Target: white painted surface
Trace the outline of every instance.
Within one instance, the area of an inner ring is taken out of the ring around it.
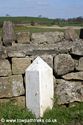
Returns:
[[[26,104],[27,108],[31,110],[36,116],[38,119],[38,117],[42,117],[43,115],[43,114],[47,108],[52,108],[53,104],[54,89],[53,82],[53,73],[52,68],[39,57],[37,57],[33,62],[26,70]]]

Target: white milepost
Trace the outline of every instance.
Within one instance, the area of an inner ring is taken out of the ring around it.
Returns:
[[[26,107],[33,112],[36,116],[38,118],[43,116],[43,114],[47,108],[50,108],[50,110],[53,106],[53,99],[54,93],[53,78],[53,72],[51,67],[39,57],[37,57],[33,62],[26,70]]]

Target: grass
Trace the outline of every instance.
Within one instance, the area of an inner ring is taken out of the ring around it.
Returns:
[[[80,125],[83,125],[83,103],[78,103],[73,107],[67,107],[69,108],[62,106],[54,106],[52,110],[47,110],[44,114],[43,118],[42,119],[44,120],[44,124],[43,122],[39,123],[33,122],[35,123],[15,123],[17,122],[13,123],[9,123],[5,122],[4,124],[0,124],[1,125],[20,125],[18,124],[23,125],[79,125],[77,124],[78,122],[79,124]],[[28,119],[26,120],[31,119],[35,119],[35,116],[28,110],[24,108],[13,105],[13,103],[7,103],[5,104],[0,104],[0,119],[3,118],[6,120],[9,119],[25,119],[23,120]],[[57,122],[54,122],[54,120],[57,120]],[[50,121],[51,119],[51,123]]]
[[[55,31],[60,32],[64,32],[65,30],[64,29],[50,28],[43,28],[41,27],[39,28],[35,26],[32,26],[28,27],[30,26],[26,27],[22,26],[17,26],[16,28],[15,26],[15,31],[18,32],[29,32],[33,33],[46,32],[57,32]],[[80,29],[77,29],[75,30],[79,37],[80,32]]]
[[[64,32],[65,29],[61,29],[53,28],[46,27],[42,28],[42,26],[15,26],[15,32],[29,32],[33,33],[44,32],[53,32],[57,31],[60,32]],[[79,29],[76,29],[77,34],[79,35],[80,31]],[[0,34],[2,37],[2,28],[0,28]]]
[[[9,103],[1,104],[0,105],[0,119],[4,118],[5,120],[10,119],[15,119],[13,120],[18,119],[31,119],[29,118],[33,119],[36,117],[28,110],[24,108],[16,106],[15,104],[14,106],[12,102],[7,102]],[[13,125],[11,124],[16,125],[17,125],[16,121],[15,123],[8,123],[6,122],[2,125]],[[23,123],[20,123],[20,125],[23,125]],[[33,125],[31,122],[29,125]],[[19,123],[17,124],[19,125]],[[0,125],[1,125],[1,124],[0,123]],[[34,125],[35,125],[35,124],[34,123]]]
[[[39,28],[35,26],[31,27],[20,26],[16,26],[18,27],[15,27],[15,31],[16,33],[19,32],[29,32],[33,33],[46,32],[55,32],[56,31],[63,32],[65,31],[61,29],[47,28]],[[2,35],[2,28],[0,28],[0,35]]]
[[[54,109],[45,112],[44,117],[45,118],[56,119],[57,121],[57,122],[53,124],[53,123],[48,124],[51,125],[72,125],[70,124],[75,125],[77,124],[75,123],[80,123],[80,125],[82,125],[83,123],[83,103],[78,103],[78,105],[77,103],[75,107],[68,107],[70,108],[64,107],[57,106],[52,108]]]
[[[21,32],[25,31],[28,32],[28,31],[32,33],[39,32],[49,32],[62,31],[63,32],[65,30],[59,29],[49,28],[45,28],[33,26],[27,27],[22,26],[19,26],[15,27],[15,29],[16,32]]]
[[[39,28],[35,26],[28,27],[22,26],[17,26],[16,28],[15,26],[15,30],[16,34],[18,32],[29,32],[33,33],[46,32],[53,32],[57,31],[60,32],[64,32],[64,29],[60,29],[50,28],[43,28],[41,27]],[[76,31],[79,37],[80,31],[79,29],[77,30]],[[2,28],[0,28],[0,36],[2,36]]]

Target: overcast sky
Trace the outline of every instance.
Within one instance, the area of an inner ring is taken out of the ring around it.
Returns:
[[[42,15],[43,17],[56,18],[67,18],[74,17],[83,16],[83,0],[0,0],[0,16],[6,16],[4,15],[8,14],[12,16],[35,16]]]

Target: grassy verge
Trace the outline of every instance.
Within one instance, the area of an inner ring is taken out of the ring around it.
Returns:
[[[17,122],[14,123],[8,122],[8,124],[6,120],[9,119],[13,119],[15,120],[20,119],[24,120],[28,119],[26,120],[31,119],[35,119],[35,116],[28,110],[21,107],[19,107],[12,104],[14,103],[7,103],[5,104],[1,104],[0,107],[0,119],[4,118],[5,120],[5,121],[3,124],[1,121],[0,125],[83,125],[83,103],[78,103],[74,106],[76,107],[69,107],[69,108],[61,106],[57,106],[56,104],[55,108],[54,106],[52,110],[47,110],[44,114],[43,118],[44,122],[36,123],[37,122],[27,123],[21,122],[17,123]]]

